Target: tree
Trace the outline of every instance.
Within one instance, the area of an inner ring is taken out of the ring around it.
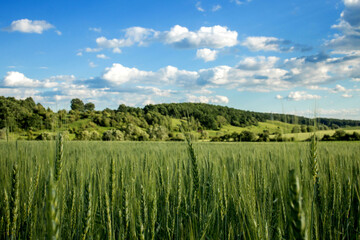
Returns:
[[[301,129],[300,128],[299,126],[294,126],[291,132],[294,133],[299,133]]]
[[[71,109],[75,111],[82,111],[80,112],[84,111],[85,107],[83,101],[77,98],[73,99],[71,101]]]
[[[94,111],[95,107],[95,104],[90,102],[88,104],[87,102],[84,106],[84,110],[87,111]]]

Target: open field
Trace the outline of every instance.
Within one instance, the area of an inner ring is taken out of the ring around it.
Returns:
[[[309,139],[314,133],[310,132],[306,133],[287,133],[282,135],[287,138],[292,138],[292,137],[297,141],[303,141]],[[335,130],[321,130],[323,131],[318,131],[314,134],[320,139],[326,134],[331,136],[332,135],[337,131]],[[345,129],[344,131],[349,134],[351,134],[354,132],[360,133],[360,130],[358,129]]]
[[[67,239],[275,239],[290,239],[313,236],[313,239],[359,239],[360,163],[360,142],[342,142],[314,143],[310,149],[310,143],[194,143],[193,147],[185,143],[156,142],[65,142],[57,146],[55,141],[9,142],[1,141],[0,146],[0,239],[21,239],[30,238],[41,239],[53,237]]]

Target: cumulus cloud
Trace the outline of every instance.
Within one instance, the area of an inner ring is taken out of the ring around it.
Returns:
[[[86,49],[85,47],[85,52],[91,53],[94,52],[98,52],[102,50],[102,48],[91,48],[87,47]]]
[[[343,95],[342,93],[342,97],[346,98],[350,98],[354,97],[350,94],[344,93]]]
[[[140,83],[163,84],[175,84],[184,87],[188,86],[192,86],[192,87],[196,85],[196,80],[198,77],[198,73],[192,71],[180,70],[177,68],[172,66],[168,66],[160,69],[156,72],[140,70],[136,68],[130,68],[122,65],[118,63],[114,63],[112,66],[105,69],[105,72],[102,76],[103,79],[114,85],[121,85],[127,83]]]
[[[186,97],[185,101],[190,102],[208,103],[221,104],[225,104],[229,102],[229,99],[225,96],[215,95],[217,96],[198,96],[190,94],[187,94]]]
[[[116,85],[124,84],[125,83],[130,81],[133,82],[144,81],[144,78],[154,75],[152,72],[148,72],[139,70],[136,68],[129,68],[115,62],[112,66],[105,69],[105,73],[103,74],[102,78]]]
[[[96,57],[102,59],[107,59],[110,57],[108,57],[104,54],[97,54]]]
[[[212,27],[202,27],[196,31],[190,31],[185,27],[179,26],[181,25],[177,25],[173,27],[169,31],[165,33],[165,38],[164,42],[175,47],[180,48],[199,48],[203,47],[214,48],[219,48],[230,47],[234,46],[238,43],[237,38],[238,34],[236,31],[232,31],[225,27],[217,25]]]
[[[318,95],[315,95],[309,94],[304,91],[296,91],[294,92],[290,92],[288,96],[285,98],[288,100],[295,101],[306,100],[319,99],[322,97]]]
[[[250,36],[245,39],[241,44],[241,45],[246,47],[252,51],[267,51],[286,52],[299,51],[303,52],[311,50],[311,48],[307,46],[298,44],[293,44],[291,41],[277,38],[276,37],[254,36]]]
[[[274,57],[266,57],[261,56],[257,57],[246,58],[239,62],[239,64],[233,67],[223,65],[194,71],[182,70],[172,66],[168,66],[155,71],[145,71],[135,68],[130,68],[118,63],[114,63],[111,67],[106,68],[101,78],[111,85],[118,86],[125,84],[137,83],[161,85],[167,84],[190,89],[202,89],[210,87],[218,87],[222,86],[228,88],[236,88],[240,91],[246,90],[251,91],[260,91],[285,90],[295,86],[290,82],[285,80],[288,71],[280,68],[276,65],[280,58]]]
[[[155,95],[156,96],[169,97],[174,93],[176,93],[176,91],[167,89],[168,90],[164,90],[156,87],[148,86],[137,86],[136,88],[143,91],[143,92]]]
[[[338,84],[337,84],[335,88],[334,87],[333,92],[346,92],[346,88]]]
[[[20,19],[21,20],[17,20],[13,21],[9,27],[5,28],[5,30],[12,32],[16,31],[24,33],[33,33],[42,34],[44,30],[45,31],[54,27],[53,25],[43,20],[38,20]]]
[[[122,53],[121,49],[117,47],[115,48],[114,48],[112,52],[115,53],[119,54]]]
[[[284,68],[288,69],[288,74],[284,79],[290,82],[305,86],[308,85],[315,85],[323,83],[327,83],[354,78],[355,77],[360,76],[360,69],[354,66],[359,66],[360,62],[360,56],[353,56],[333,57],[320,53],[320,54],[312,56],[303,57],[287,59],[284,62]]]
[[[125,29],[125,37],[123,38],[115,39],[117,38],[111,39],[106,39],[108,38],[102,36],[96,39],[96,43],[101,47],[108,48],[115,48],[128,47],[132,46],[136,44],[140,46],[146,45],[148,42],[157,37],[158,33],[155,30],[147,28],[137,27],[133,27]]]
[[[206,48],[202,49],[198,49],[196,55],[196,57],[202,59],[206,62],[213,61],[217,58],[218,51],[217,50],[213,50]]]
[[[73,75],[62,75],[52,76],[43,80],[35,80],[27,77],[22,73],[13,71],[7,73],[3,80],[3,86],[7,87],[16,88],[38,88],[36,89],[45,88],[55,88],[60,86],[64,87],[69,85],[70,83],[71,85],[74,80],[75,82],[75,76]]]
[[[226,27],[217,25],[210,27],[202,27],[196,31],[190,31],[188,28],[176,25],[168,31],[157,31],[152,29],[139,27],[132,27],[125,30],[125,36],[122,38],[118,38],[108,39],[103,36],[96,39],[97,46],[104,48],[112,48],[119,53],[123,47],[129,47],[134,45],[145,46],[152,42],[160,42],[178,48],[215,48],[215,49],[234,46],[238,43],[237,39],[238,33],[230,30]]]
[[[22,73],[14,71],[10,71],[11,72],[8,72],[3,81],[4,86],[11,87],[38,87],[40,84],[41,83],[37,80],[35,80],[28,78]]]
[[[360,50],[360,40],[359,42],[360,34],[360,0],[344,0],[345,9],[340,16],[339,23],[332,26],[332,28],[337,29],[342,33],[340,34],[336,34],[333,39],[332,39],[325,43],[328,47],[339,50]]]

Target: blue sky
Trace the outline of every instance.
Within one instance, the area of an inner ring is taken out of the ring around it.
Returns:
[[[297,0],[268,0],[148,1],[144,0],[124,1],[82,1],[14,1],[3,0],[0,4],[0,95],[20,98],[33,97],[35,101],[56,110],[69,108],[71,99],[80,98],[85,102],[93,102],[99,110],[107,107],[115,109],[122,103],[133,106],[168,102],[200,102],[223,105],[252,111],[288,113],[311,117],[316,116],[355,119],[360,119],[360,0],[327,0],[323,1]]]

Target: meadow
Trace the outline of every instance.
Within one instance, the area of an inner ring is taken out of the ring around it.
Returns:
[[[126,142],[67,142],[60,139],[56,141],[0,141],[0,239],[359,239],[360,223],[359,207],[360,179],[360,142],[325,142],[256,143]]]

